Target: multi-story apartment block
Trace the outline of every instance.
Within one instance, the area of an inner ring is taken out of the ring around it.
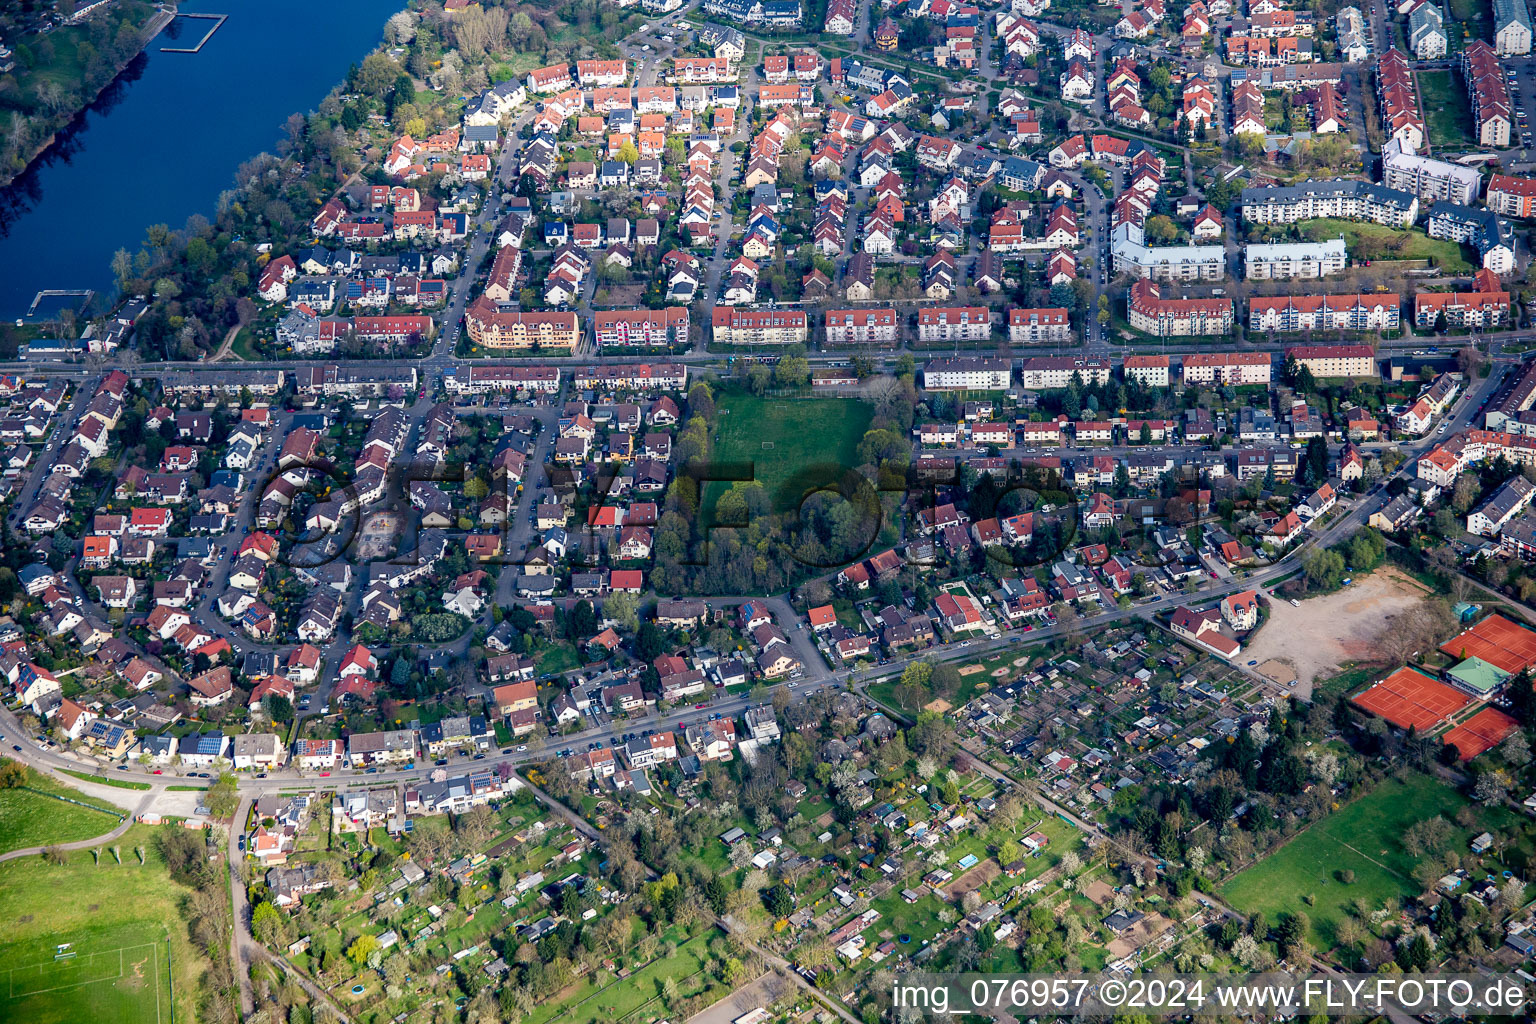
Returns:
[[[1509,224],[1492,210],[1475,208],[1448,202],[1437,202],[1429,210],[1426,227],[1430,237],[1450,239],[1461,243],[1474,245],[1479,251],[1483,267],[1498,275],[1510,274],[1515,267],[1514,236]]]
[[[1339,378],[1374,377],[1378,375],[1374,350],[1369,345],[1325,345],[1321,346],[1298,346],[1286,350],[1287,359],[1307,368],[1315,378]]]
[[[1225,248],[1219,245],[1146,246],[1143,227],[1130,219],[1114,226],[1111,237],[1112,268],[1114,273],[1130,273],[1146,279],[1171,281],[1220,280],[1226,275]]]
[[[1481,176],[1478,169],[1418,155],[1390,141],[1383,154],[1383,184],[1389,188],[1412,193],[1425,200],[1444,200],[1465,205],[1475,201],[1481,189]]]
[[[926,342],[939,341],[983,340],[991,338],[991,313],[988,307],[953,307],[949,308],[926,308],[919,310],[917,322],[919,340]]]
[[[1426,139],[1425,123],[1419,99],[1415,78],[1406,56],[1393,47],[1378,58],[1375,67],[1378,109],[1389,143],[1400,143],[1407,153],[1416,153],[1424,146]]]
[[[1135,380],[1146,386],[1167,387],[1170,383],[1170,358],[1165,355],[1137,355],[1126,357],[1122,366],[1123,377],[1127,380]]]
[[[1071,341],[1072,337],[1068,310],[1064,308],[1013,308],[1008,311],[1008,329],[1010,344],[1033,344]]]
[[[1503,148],[1509,145],[1514,113],[1503,67],[1493,49],[1484,40],[1475,40],[1462,52],[1461,67],[1472,113],[1474,134],[1480,145]]]
[[[571,371],[572,385],[579,389],[648,391],[659,390],[683,391],[687,384],[687,364],[657,363],[615,363],[577,368]]]
[[[1225,353],[1189,353],[1182,357],[1181,375],[1184,384],[1209,384],[1232,385],[1269,384],[1272,379],[1271,357],[1266,352],[1229,352]]]
[[[1010,360],[990,357],[951,357],[931,360],[925,365],[923,373],[923,387],[928,390],[1003,390],[1009,387],[1012,374]]]
[[[1510,293],[1500,287],[1497,277],[1492,271],[1483,268],[1474,277],[1474,291],[1465,293],[1451,292],[1416,292],[1414,326],[1433,330],[1439,326],[1480,328],[1505,325],[1509,322],[1510,304]]]
[[[825,322],[827,344],[836,345],[875,344],[882,345],[894,344],[899,338],[901,319],[896,309],[866,309],[852,310],[827,310]]]
[[[735,306],[722,306],[716,305],[712,314],[713,337],[716,344],[763,345],[805,344],[808,333],[807,315],[803,312],[775,308],[765,309],[751,309]]]
[[[1444,26],[1444,14],[1435,0],[1417,0],[1415,6],[1410,9],[1408,31],[1410,48],[1419,60],[1432,60],[1444,58],[1448,47],[1448,38]]]
[[[1247,279],[1311,279],[1320,278],[1343,270],[1347,262],[1345,240],[1341,237],[1322,242],[1272,243],[1253,243],[1245,246],[1245,270]]]
[[[573,312],[545,311],[501,311],[484,295],[469,306],[466,315],[466,332],[472,342],[487,349],[504,350],[574,351],[580,341],[581,329],[577,315]]]
[[[689,314],[686,307],[669,307],[661,310],[623,310],[594,312],[593,318],[596,341],[600,347],[649,347],[687,344],[689,337]]]
[[[1495,51],[1501,55],[1517,55],[1530,53],[1532,48],[1532,22],[1526,0],[1493,0]]]
[[[1178,336],[1223,335],[1231,332],[1233,325],[1233,302],[1227,299],[1163,299],[1157,286],[1148,280],[1139,280],[1133,284],[1128,301],[1128,320],[1132,328],[1162,337]]]
[[[1249,301],[1250,331],[1287,332],[1306,330],[1320,330],[1383,331],[1396,329],[1400,322],[1400,302],[1396,295],[1349,294],[1343,295],[1252,297]]]
[[[451,393],[478,394],[500,391],[526,391],[553,394],[560,390],[561,370],[557,367],[472,365],[468,367],[450,367],[444,371],[443,380],[445,389]]]
[[[1488,209],[1506,217],[1529,218],[1536,216],[1536,179],[1515,177],[1495,173],[1491,176],[1484,199]]]
[[[1066,388],[1075,377],[1083,383],[1104,384],[1110,380],[1111,365],[1109,359],[1077,357],[1033,357],[1023,361],[1020,372],[1022,387],[1034,390]]]
[[[1373,222],[1399,228],[1411,227],[1418,215],[1419,205],[1415,194],[1367,182],[1350,180],[1310,181],[1298,186],[1244,189],[1242,193],[1242,215],[1245,220],[1266,224],[1289,223],[1307,219],[1324,217]]]

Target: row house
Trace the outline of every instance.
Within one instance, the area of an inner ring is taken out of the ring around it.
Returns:
[[[1492,48],[1482,40],[1473,40],[1461,54],[1461,68],[1472,112],[1474,133],[1480,145],[1503,148],[1509,145],[1514,119],[1514,112],[1503,68]]]
[[[1394,47],[1378,58],[1375,67],[1378,108],[1384,130],[1390,140],[1400,140],[1406,153],[1413,154],[1423,148],[1426,141],[1426,130],[1415,79],[1406,56]],[[1389,181],[1385,182],[1393,187],[1400,187]]]

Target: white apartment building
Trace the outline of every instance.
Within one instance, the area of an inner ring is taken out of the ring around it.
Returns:
[[[1272,379],[1272,361],[1269,354],[1264,352],[1229,352],[1225,353],[1187,353],[1182,358],[1182,381],[1186,384],[1214,384],[1229,385],[1270,384]]]
[[[1224,246],[1220,245],[1147,246],[1142,226],[1128,220],[1116,226],[1111,235],[1112,268],[1114,273],[1127,272],[1146,279],[1168,281],[1222,280],[1226,273]]]
[[[1464,205],[1470,204],[1477,198],[1481,189],[1482,178],[1477,169],[1430,158],[1405,151],[1398,140],[1387,143],[1383,156],[1383,185],[1388,188],[1415,194],[1422,200],[1445,200]]]
[[[1170,358],[1165,355],[1137,355],[1128,357],[1123,361],[1122,371],[1125,379],[1137,381],[1147,386],[1168,386],[1170,382]]]
[[[924,366],[923,385],[926,390],[1006,390],[1010,385],[1012,373],[1010,360],[991,357],[950,357],[931,360]]]
[[[1245,220],[1266,224],[1285,224],[1307,219],[1325,217],[1365,221],[1401,228],[1411,227],[1419,213],[1418,199],[1413,193],[1362,181],[1334,180],[1308,182],[1298,186],[1244,189],[1242,193],[1242,214]]]
[[[1111,366],[1109,359],[1075,357],[1033,357],[1023,361],[1020,373],[1022,386],[1028,389],[1038,390],[1066,388],[1075,376],[1084,383],[1100,384],[1107,383],[1110,377]]]
[[[1245,275],[1247,279],[1315,279],[1342,271],[1348,262],[1345,240],[1341,237],[1323,242],[1272,243],[1251,243],[1245,246]]]

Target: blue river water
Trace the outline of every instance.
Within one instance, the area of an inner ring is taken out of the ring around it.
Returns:
[[[198,54],[161,53],[161,46],[195,46],[212,21],[176,18],[26,173],[0,194],[0,318],[19,319],[42,289],[91,289],[109,294],[115,289],[109,262],[116,249],[138,250],[148,226],[160,223],[179,229],[193,213],[213,217],[218,194],[234,185],[234,172],[243,161],[260,152],[274,150],[289,114],[310,111],[379,41],[385,21],[404,4],[397,0],[186,0],[179,11],[230,15]]]

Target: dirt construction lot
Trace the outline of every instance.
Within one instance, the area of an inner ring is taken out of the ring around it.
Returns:
[[[1375,640],[1396,616],[1402,615],[1417,604],[1426,592],[1418,582],[1395,569],[1382,568],[1365,577],[1355,576],[1353,585],[1332,594],[1302,600],[1295,608],[1286,599],[1270,598],[1266,623],[1246,642],[1242,660],[1275,661],[1289,667],[1296,675],[1296,693],[1309,698],[1313,680],[1331,676],[1345,663],[1371,661],[1377,658]]]

